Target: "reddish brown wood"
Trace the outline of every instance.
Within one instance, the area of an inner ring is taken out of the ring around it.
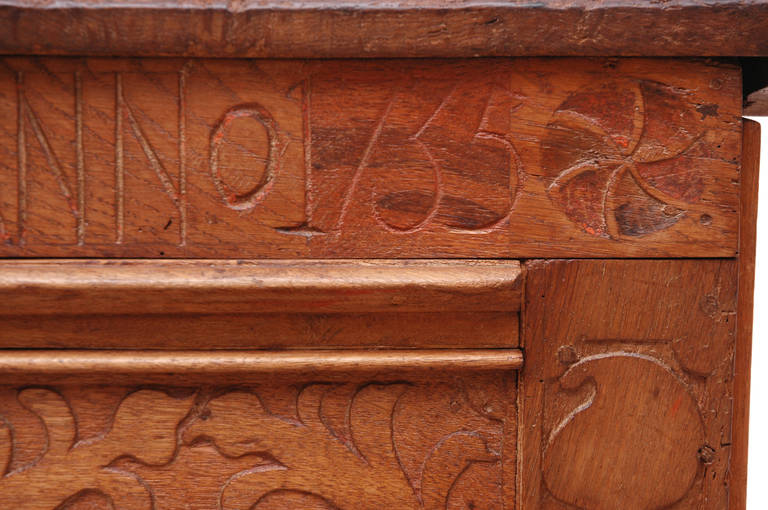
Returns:
[[[127,3],[114,0],[81,0],[56,4],[40,0],[7,0],[0,11],[0,51],[5,53],[36,54],[243,57],[461,57],[488,56],[725,56],[768,55],[768,37],[764,29],[768,19],[768,4],[761,0],[715,0],[704,3],[690,0],[668,0],[660,4],[636,0],[544,0],[540,2],[510,2],[438,0],[412,0],[393,2],[382,0],[346,0],[213,2],[204,0],[188,0],[182,3],[154,2]]]
[[[415,376],[405,379],[396,374],[376,380],[348,377],[337,384],[328,384],[320,374],[309,373],[287,382],[269,379],[256,386],[146,389],[120,386],[57,385],[51,388],[1,388],[0,395],[0,489],[4,504],[20,510],[104,508],[170,510],[185,507],[194,510],[217,508],[229,510],[255,507],[273,509],[384,509],[452,508],[476,501],[492,508],[501,508],[505,494],[514,502],[516,443],[505,439],[505,432],[516,429],[515,380],[506,372],[458,376]]]
[[[519,262],[471,260],[455,261],[428,260],[408,261],[365,260],[327,261],[319,260],[239,261],[79,260],[0,261],[0,315],[80,315],[159,314],[198,315],[260,313],[310,313],[317,314],[381,312],[507,312],[520,310],[522,280]]]
[[[319,348],[373,346],[380,347],[515,347],[517,343],[522,280],[518,261],[438,260],[404,261],[361,260],[349,261],[220,261],[68,260],[0,261],[0,346],[7,348],[113,348],[178,349]]]
[[[734,392],[733,443],[731,460],[729,509],[746,509],[747,469],[749,434],[750,384],[751,365],[755,267],[757,226],[760,150],[760,124],[746,118],[744,122],[740,224],[739,263],[737,332],[734,357]]]
[[[514,347],[518,345],[518,312],[429,312],[425,313],[367,313],[323,314],[311,313],[189,314],[181,316],[174,314],[128,315],[37,315],[3,316],[0,331],[1,348],[164,349],[225,349],[348,348],[361,347],[392,348],[465,348]]]
[[[542,4],[404,0],[215,3],[192,0],[171,5],[146,2],[9,0],[0,9],[0,258],[0,407],[0,510],[369,510],[394,509],[578,510],[744,509],[757,179],[757,128],[741,121],[742,72],[735,62],[685,59],[623,59],[616,56],[768,55],[768,1],[545,0]],[[514,55],[580,58],[464,58]],[[322,57],[395,57],[360,61]],[[758,90],[747,73],[746,91]]]
[[[565,60],[363,61],[89,60],[8,58],[0,70],[0,208],[2,217],[0,255],[18,257],[95,257],[321,258],[734,256],[737,247],[741,96],[739,68],[730,65],[699,61],[619,60]]]
[[[524,509],[559,510],[573,506],[586,509],[727,508],[732,437],[733,347],[736,335],[737,287],[738,266],[735,260],[681,260],[645,261],[592,260],[588,261],[534,261],[527,264],[526,299],[523,328],[525,363],[520,386],[521,504]]]
[[[21,350],[5,352],[0,359],[0,381],[7,384],[20,384],[26,382],[34,384],[70,382],[79,383],[117,383],[128,384],[140,377],[144,383],[186,384],[215,379],[219,384],[252,382],[265,379],[265,375],[297,377],[307,373],[315,373],[337,378],[357,374],[370,374],[467,371],[480,372],[517,370],[523,366],[523,355],[519,349],[457,349],[359,350],[262,351],[217,351],[213,352],[183,351],[148,352],[142,351]]]

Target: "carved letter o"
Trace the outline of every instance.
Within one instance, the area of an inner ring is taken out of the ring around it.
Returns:
[[[214,185],[227,206],[236,210],[247,210],[256,206],[269,192],[279,167],[278,162],[278,156],[280,152],[280,141],[275,120],[269,112],[259,104],[250,103],[235,106],[229,109],[213,129],[210,138],[210,154],[209,158],[210,170]],[[251,118],[260,123],[266,129],[268,150],[266,167],[261,180],[245,193],[236,193],[224,182],[220,173],[219,164],[220,151],[225,141],[225,131],[231,122],[244,118]]]

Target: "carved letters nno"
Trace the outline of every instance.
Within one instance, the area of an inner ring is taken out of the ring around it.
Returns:
[[[664,77],[643,61],[525,60],[334,62],[5,59],[0,70],[0,253],[10,255],[192,256],[459,255],[463,253],[516,256],[552,255],[552,248],[566,254],[577,238],[582,253],[627,249],[669,254],[699,240],[711,241],[707,255],[729,255],[735,251],[739,140],[738,72],[733,68],[696,63],[674,63],[681,69]],[[648,239],[663,244],[653,252]]]

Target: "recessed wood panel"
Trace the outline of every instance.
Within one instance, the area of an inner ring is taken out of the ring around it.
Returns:
[[[19,510],[90,509],[155,510],[268,509],[382,509],[460,508],[471,503],[497,509],[515,498],[516,446],[515,372],[429,376],[393,374],[375,379],[348,377],[330,384],[319,372],[288,380],[269,378],[257,385],[217,386],[215,377],[202,387],[142,387],[139,374],[133,386],[54,385],[49,387],[0,388],[0,490],[3,504]]]
[[[669,508],[728,508],[732,435],[736,319],[738,263],[734,260],[592,261],[532,261],[527,265],[526,300],[523,341],[526,365],[521,375],[521,487],[522,509],[563,510],[575,507],[587,510]]]
[[[628,256],[733,256],[736,252],[740,138],[741,89],[739,68],[711,62],[628,59],[505,59],[446,61],[402,60],[363,61],[87,60],[6,58],[0,68],[0,169],[1,255],[19,257],[354,258]]]

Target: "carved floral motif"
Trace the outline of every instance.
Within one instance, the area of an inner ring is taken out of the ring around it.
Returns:
[[[624,80],[578,90],[559,105],[552,117],[547,135],[542,144],[542,170],[546,176],[549,197],[565,212],[566,216],[585,231],[595,236],[617,239],[640,236],[667,229],[684,217],[690,205],[700,201],[704,190],[704,173],[698,167],[697,157],[702,156],[702,125],[689,93],[657,82]]]

